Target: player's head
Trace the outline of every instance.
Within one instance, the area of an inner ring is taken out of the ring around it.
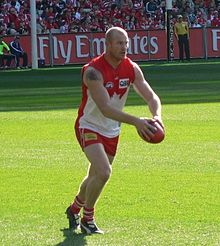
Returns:
[[[106,53],[116,60],[120,60],[124,58],[127,54],[128,44],[129,46],[129,41],[127,32],[123,29],[119,27],[111,27],[113,28],[108,29],[105,35],[106,47]]]

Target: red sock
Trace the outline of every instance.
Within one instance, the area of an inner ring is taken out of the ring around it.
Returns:
[[[84,206],[84,202],[81,201],[78,196],[76,196],[73,203],[72,202],[71,208],[71,212],[75,214],[78,214],[79,213],[81,208]]]
[[[88,208],[84,207],[83,210],[83,216],[82,220],[85,221],[92,221],[94,218],[94,208]]]

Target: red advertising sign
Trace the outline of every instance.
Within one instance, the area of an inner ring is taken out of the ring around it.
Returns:
[[[61,64],[76,63],[81,64],[86,63],[93,57],[99,55],[104,52],[105,48],[105,42],[104,33],[80,33],[76,34],[62,34],[54,35],[52,42],[53,50],[54,64]],[[164,42],[166,39],[164,30],[153,31],[155,32],[139,31],[129,31],[129,44],[128,55],[134,60],[138,61],[142,61],[160,59],[166,59],[166,42]],[[49,47],[49,36],[38,36],[39,44],[39,59],[45,59],[46,64],[49,62],[48,57],[50,48]]]
[[[207,41],[208,53],[208,57],[220,57],[220,29],[218,28],[208,28],[207,31]]]
[[[192,58],[204,58],[205,54],[205,49],[204,51],[205,45],[203,38],[203,29],[197,28],[190,30],[190,37],[189,41],[190,45],[190,54]]]
[[[54,64],[54,65],[77,64],[84,64],[91,60],[91,58],[101,54],[105,49],[105,44],[104,33],[76,33],[72,34],[68,34],[38,35],[38,59],[44,60],[46,65]],[[153,31],[128,31],[130,45],[128,51],[128,56],[135,61],[162,60],[167,60],[167,47],[166,30],[155,30]],[[204,30],[199,28],[199,29],[190,29],[190,46],[191,58],[201,58],[205,57],[205,45],[207,42],[207,51],[208,57],[220,57],[220,29],[212,28],[208,28]],[[31,36],[21,36],[20,41],[22,46],[28,54],[30,65],[31,59]],[[178,44],[176,38],[174,38],[174,58],[178,60]],[[14,38],[5,36],[4,40],[8,43]],[[203,35],[207,33],[207,36]]]

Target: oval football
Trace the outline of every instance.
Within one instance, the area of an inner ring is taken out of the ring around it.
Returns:
[[[157,129],[150,141],[148,141],[148,142],[156,144],[157,143],[159,143],[163,141],[165,137],[165,133],[164,130],[160,124],[156,121],[151,121],[150,124],[151,124],[155,127],[157,128]]]

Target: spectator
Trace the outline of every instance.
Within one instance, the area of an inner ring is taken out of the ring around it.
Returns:
[[[146,12],[150,14],[154,14],[157,9],[157,5],[155,1],[154,0],[150,0],[150,1],[146,3],[146,7],[144,8],[146,8]]]
[[[83,10],[80,8],[78,8],[75,13],[74,18],[78,20],[82,20],[81,19],[82,15],[81,17]]]
[[[6,35],[7,33],[7,26],[1,18],[0,23],[0,35]]]
[[[207,19],[205,15],[203,14],[205,13],[199,12],[198,11],[197,17],[196,17],[199,25],[200,24],[202,26],[206,26],[207,24]]]
[[[69,28],[69,33],[75,33],[79,32],[79,27],[74,23],[72,23]]]
[[[20,58],[24,59],[23,60],[23,64],[22,68],[29,68],[27,67],[28,63],[28,58],[27,54],[22,48],[19,41],[20,37],[19,36],[15,36],[14,41],[13,40],[10,44],[10,47],[11,53],[15,56],[16,68],[20,69]]]
[[[210,8],[210,7],[214,8],[218,7],[217,6],[214,0],[206,0],[209,2],[207,3],[206,4],[206,9]]]
[[[3,37],[1,35],[0,38],[0,67],[3,68],[9,68],[11,64],[11,62],[14,57],[11,53],[10,50],[9,46],[3,41]],[[6,66],[4,63],[5,59],[6,61]],[[4,53],[5,49],[7,53]]]
[[[194,12],[194,9],[195,5],[193,1],[194,0],[188,0],[187,2],[186,0],[185,7],[188,7],[193,10],[191,11]]]
[[[215,15],[215,11],[214,8],[209,8],[208,11],[208,15],[207,20],[210,27],[211,23],[211,22]]]
[[[140,27],[142,30],[146,30],[149,29],[150,25],[149,27],[149,23],[147,19],[143,16],[139,22]]]
[[[9,35],[15,35],[19,34],[16,29],[15,27],[15,23],[14,22],[10,22],[12,23],[9,23],[7,33]]]
[[[9,11],[8,18],[9,16],[9,21],[11,22],[15,22],[13,23],[17,22],[18,17],[16,9],[13,7],[11,7]]]
[[[90,30],[89,25],[90,24],[86,22],[82,22],[79,28],[79,32],[89,32]]]
[[[123,7],[125,7],[131,9],[133,8],[133,1],[131,0],[124,0],[123,3]]]
[[[47,27],[44,21],[40,16],[37,20],[37,33],[40,34],[46,33]]]
[[[18,32],[20,35],[28,35],[29,33],[28,28],[26,26],[24,21],[21,21],[19,25]]]
[[[199,24],[197,19],[196,19],[192,22],[191,27],[196,28],[201,28],[202,27],[201,24]]]
[[[65,8],[66,8],[66,4],[65,1],[61,0],[59,0],[55,7],[56,8],[56,12],[58,13],[62,13]]]
[[[20,10],[21,5],[19,1],[13,0],[11,2],[11,6],[13,6],[16,10],[18,13]]]
[[[139,1],[140,0],[133,0],[133,8],[136,10],[142,10],[144,7],[143,0]]]
[[[220,27],[220,19],[218,13],[218,11],[215,11],[214,14],[214,16],[212,20],[211,21],[211,26],[214,27]]]
[[[55,21],[55,20],[51,15],[48,19],[48,21],[46,23],[46,31],[47,33],[51,31],[52,33],[54,30],[55,29],[59,29],[58,25]],[[62,27],[65,23],[65,20],[63,24],[62,22]]]
[[[195,22],[196,17],[192,9],[192,7],[191,9],[188,5],[185,9],[185,14],[187,18],[188,22],[189,24],[190,22],[190,24]]]
[[[59,29],[60,31],[60,33],[68,33],[69,31],[69,27],[68,23],[64,20],[63,20]],[[55,27],[54,29],[56,29]]]
[[[205,6],[203,1],[199,3],[199,6],[198,11],[202,13],[202,14],[207,20],[207,15]]]

